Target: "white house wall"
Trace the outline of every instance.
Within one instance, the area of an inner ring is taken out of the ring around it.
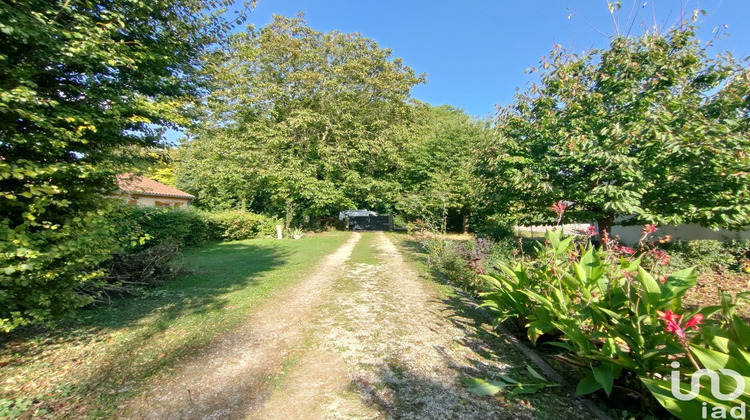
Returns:
[[[191,200],[181,198],[165,197],[139,196],[135,197],[132,198],[137,200],[136,205],[140,207],[157,207],[157,201],[160,203],[170,203],[170,206],[174,206],[175,203],[179,203],[183,206],[188,206]]]
[[[734,239],[746,240],[750,238],[750,231],[746,230],[742,231],[732,231],[724,229],[714,230],[695,224],[683,224],[685,225],[673,226],[667,225],[659,227],[655,235],[661,236],[670,235],[673,240],[713,240],[726,241]],[[636,244],[640,239],[642,235],[642,226],[621,226],[615,225],[612,229],[612,236],[619,236],[621,242],[630,245]]]

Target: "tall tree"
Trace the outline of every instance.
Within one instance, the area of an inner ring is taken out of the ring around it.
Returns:
[[[360,35],[336,32],[322,33],[307,27],[303,19],[276,16],[273,22],[259,30],[253,28],[232,38],[225,49],[216,52],[209,74],[215,81],[215,91],[206,101],[205,116],[189,141],[181,147],[178,186],[196,194],[200,203],[209,207],[226,206],[246,207],[256,211],[284,215],[289,223],[294,217],[302,221],[354,207],[386,211],[401,190],[395,175],[404,164],[399,152],[407,142],[414,109],[410,99],[410,88],[424,80],[397,58],[393,60],[390,50],[380,48],[375,42]]]
[[[123,1],[109,0],[20,0],[0,2],[0,215],[0,329],[8,330],[27,321],[54,318],[87,301],[74,291],[100,274],[96,267],[116,246],[103,213],[107,205],[102,196],[114,190],[114,174],[132,168],[140,157],[139,148],[160,146],[161,128],[175,121],[180,102],[196,93],[199,86],[199,60],[212,42],[227,30],[229,24],[216,13],[205,9],[212,4],[227,5],[227,1],[175,0]]]
[[[443,230],[447,229],[449,216],[458,216],[460,220],[460,227],[464,232],[468,232],[471,218],[476,207],[477,179],[473,173],[476,162],[478,149],[485,131],[482,122],[471,117],[462,110],[449,106],[425,107],[424,117],[414,134],[415,141],[404,155],[408,163],[402,173],[402,184],[405,191],[398,204],[399,212],[410,218],[427,219]]]
[[[615,37],[606,50],[595,50],[581,56],[556,48],[541,64],[541,84],[517,96],[515,103],[501,111],[496,123],[497,135],[486,147],[481,167],[487,187],[485,201],[517,213],[521,222],[552,221],[551,203],[562,200],[570,203],[565,217],[580,220],[597,220],[602,230],[609,230],[616,216],[632,216],[630,223],[675,223],[695,222],[707,226],[738,227],[750,223],[750,75],[745,65],[726,53],[710,59],[691,28],[673,30],[664,36],[649,33],[639,37]]]

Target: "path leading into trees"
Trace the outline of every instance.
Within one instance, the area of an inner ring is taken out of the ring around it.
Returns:
[[[456,298],[445,297],[416,271],[390,239],[383,233],[354,233],[346,243],[322,261],[311,276],[257,310],[240,329],[224,337],[199,356],[183,362],[174,372],[121,410],[124,417],[161,419],[248,418],[267,419],[472,418],[585,418],[585,409],[557,394],[505,400],[475,396],[466,391],[459,380],[467,376],[490,378],[524,368],[524,361],[510,346],[491,339],[486,330],[465,311],[471,309]],[[357,246],[356,258],[349,259]]]

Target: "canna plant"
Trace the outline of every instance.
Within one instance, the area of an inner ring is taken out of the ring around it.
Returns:
[[[574,237],[563,237],[562,230],[548,230],[536,258],[529,260],[522,259],[513,267],[500,264],[500,274],[482,276],[487,286],[482,294],[483,306],[496,313],[496,320],[518,319],[525,325],[529,339],[535,344],[544,333],[560,339],[547,343],[564,349],[563,360],[585,368],[588,374],[577,385],[577,394],[583,395],[602,390],[609,396],[616,385],[624,385],[641,394],[651,392],[659,403],[669,410],[682,416],[693,411],[695,401],[680,401],[669,395],[670,382],[665,379],[674,369],[671,363],[678,362],[683,368],[683,373],[709,366],[729,365],[742,366],[741,360],[750,361],[744,349],[748,338],[740,338],[749,327],[734,314],[729,313],[732,303],[682,315],[682,296],[698,281],[695,269],[686,269],[664,276],[665,267],[649,262],[648,268],[644,267],[643,256],[654,254],[646,248],[639,256],[633,249],[621,246],[603,235],[603,246],[598,250],[587,241],[579,244]],[[720,322],[707,321],[708,316],[722,311],[725,315]]]

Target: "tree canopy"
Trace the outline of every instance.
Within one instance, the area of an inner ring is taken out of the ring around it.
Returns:
[[[160,145],[161,128],[184,119],[181,104],[200,89],[200,60],[211,44],[225,33],[230,24],[210,9],[229,3],[192,0],[111,1],[69,0],[61,1],[23,0],[0,3],[0,215],[0,329],[9,329],[29,320],[54,318],[87,301],[74,290],[99,275],[97,267],[117,246],[104,215],[107,205],[104,196],[115,190],[114,174],[135,167],[143,155],[141,149]]]
[[[395,174],[405,165],[400,152],[408,143],[417,105],[410,99],[410,89],[424,80],[399,59],[391,57],[391,51],[360,35],[336,32],[322,33],[307,27],[303,19],[276,16],[273,22],[261,29],[252,28],[231,38],[224,49],[216,52],[207,70],[214,82],[214,92],[205,100],[204,115],[190,140],[182,147],[177,177],[178,186],[196,194],[201,204],[212,208],[232,206],[285,216],[288,223],[295,217],[307,219],[338,213],[342,209],[364,207],[379,211],[390,210],[401,189]]]
[[[556,47],[540,64],[541,83],[518,95],[514,104],[501,110],[496,122],[496,137],[486,145],[481,169],[487,188],[486,200],[502,210],[519,215],[516,220],[530,222],[551,221],[553,213],[549,206],[560,199],[569,203],[566,216],[579,220],[598,220],[601,228],[607,231],[616,216],[633,216],[629,222],[687,223],[693,222],[708,226],[738,227],[750,223],[750,74],[745,64],[726,54],[710,58],[691,28],[680,28],[663,35],[649,33],[639,37],[615,37],[607,49],[591,51],[580,56]]]
[[[404,192],[397,206],[400,213],[408,218],[426,220],[445,231],[448,227],[468,231],[471,217],[477,207],[478,196],[477,192],[478,182],[474,172],[478,153],[485,131],[483,122],[469,116],[461,110],[450,106],[425,107],[422,122],[415,131],[415,141],[405,154],[406,165],[401,176]],[[458,219],[458,223],[448,223]]]

